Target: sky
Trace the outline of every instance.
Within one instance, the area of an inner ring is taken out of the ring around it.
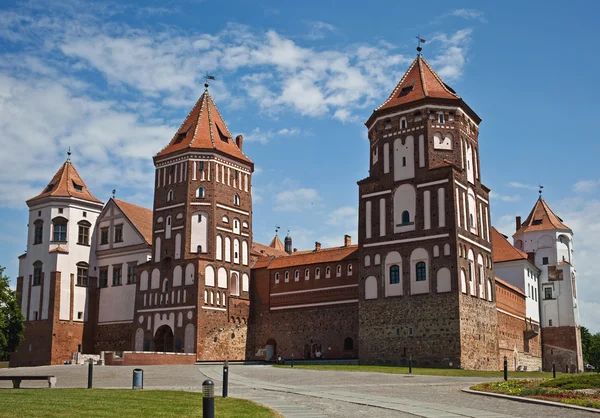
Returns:
[[[598,65],[596,22],[600,3],[579,1],[563,2],[446,2],[348,1],[342,3],[327,1],[94,1],[0,1],[0,264],[13,281],[18,274],[18,257],[26,248],[28,210],[25,201],[41,192],[64,161],[70,145],[72,161],[93,194],[106,202],[115,188],[117,198],[152,208],[154,174],[151,157],[167,144],[203,90],[204,75],[213,75],[210,92],[233,135],[244,134],[244,152],[256,163],[253,184],[253,226],[255,242],[269,243],[279,225],[283,236],[289,230],[297,249],[311,249],[317,240],[325,246],[342,245],[344,233],[357,239],[357,181],[368,176],[368,146],[365,122],[374,109],[387,98],[416,55],[416,35],[426,39],[423,55],[438,73],[482,118],[479,137],[482,181],[492,189],[491,212],[494,225],[507,236],[514,233],[515,215],[527,216],[537,199],[539,183],[544,186],[544,198],[573,231],[581,322],[594,332],[600,332],[600,289],[593,257],[600,253],[600,176],[596,165],[600,147],[594,122],[600,110],[596,96],[600,91],[596,77]]]

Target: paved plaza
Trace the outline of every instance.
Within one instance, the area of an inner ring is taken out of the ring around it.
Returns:
[[[464,417],[500,418],[505,417],[542,417],[546,418],[581,417],[597,417],[597,414],[569,409],[537,405],[463,393],[461,389],[489,379],[473,377],[450,377],[305,370],[264,366],[231,365],[229,376],[229,396],[250,399],[278,410],[286,417],[334,417],[338,418],[359,417],[427,417],[431,418]],[[163,389],[200,391],[202,382],[209,377],[215,382],[217,394],[221,393],[222,365],[202,365],[198,366],[144,366],[144,389]],[[53,374],[58,377],[57,388],[87,387],[87,366],[66,366],[49,366],[33,368],[0,369],[0,375],[26,374],[33,375]],[[133,367],[112,366],[95,366],[94,371],[94,388],[131,388]],[[22,387],[45,387],[46,382],[24,382]],[[10,388],[12,383],[0,381],[0,388]]]

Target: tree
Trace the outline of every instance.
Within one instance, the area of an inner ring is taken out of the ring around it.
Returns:
[[[583,358],[585,363],[590,363],[589,354],[590,356],[590,348],[592,340],[592,335],[588,329],[587,327],[581,326],[580,330],[582,346],[582,350]]]
[[[18,305],[16,291],[12,290],[9,285],[9,278],[4,275],[5,268],[0,266],[0,361],[7,361],[11,352],[15,351],[22,339],[24,326],[23,321],[23,317]]]
[[[588,356],[586,359],[587,362],[593,366],[594,366],[596,371],[600,373],[600,333],[595,333],[597,334],[592,335],[590,339],[590,343],[589,347]]]

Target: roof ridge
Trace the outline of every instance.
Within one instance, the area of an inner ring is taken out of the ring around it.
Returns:
[[[242,150],[238,147],[237,142],[234,140],[232,132],[229,129],[225,120],[220,113],[216,104],[212,99],[212,97],[211,96],[211,101],[214,107],[217,114],[223,123],[224,127],[226,130],[231,136],[232,142],[240,152],[241,153],[248,158],[250,158],[245,154],[244,154]]]
[[[160,150],[157,154],[158,155],[171,145],[174,140],[179,134],[181,130],[185,123],[191,115],[191,114],[195,109],[199,102],[202,98],[202,95],[201,95],[187,115],[183,120],[179,127],[172,138],[167,144],[167,145]]]
[[[418,64],[419,72],[421,82],[421,86],[423,90],[425,97],[427,97],[428,96],[426,84],[424,78],[423,69],[421,65],[421,63],[422,59],[420,53],[417,59],[418,60]]]
[[[194,132],[191,140],[188,145],[189,149],[195,141],[198,130],[199,127],[201,123],[201,118],[203,113],[204,105],[205,107],[207,101],[206,98],[206,92],[207,94],[206,90],[201,96],[199,100],[196,104],[193,109],[194,110],[200,101],[201,99],[202,101],[195,123]],[[209,127],[210,125],[210,117],[209,119]],[[212,139],[212,132],[211,134],[211,141]],[[213,142],[213,148],[214,146],[214,140]],[[208,112],[209,114],[210,116],[210,112]]]
[[[312,249],[314,250],[306,250],[293,252],[293,253],[289,255],[299,255],[311,253],[315,253],[332,251],[339,250],[346,248],[357,248],[359,244],[353,244],[349,245],[345,245],[336,247],[332,247],[322,248],[318,250]]]
[[[446,92],[455,96],[460,99],[460,97],[457,93],[450,91],[445,83],[439,76],[435,70],[431,67],[425,58],[422,58],[422,60],[437,80],[442,86]]]

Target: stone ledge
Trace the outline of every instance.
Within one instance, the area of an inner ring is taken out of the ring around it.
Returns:
[[[507,395],[503,394],[488,392],[472,390],[468,388],[464,388],[461,392],[480,395],[484,396],[488,396],[506,399],[520,402],[537,404],[556,407],[568,408],[580,410],[590,412],[596,413],[600,413],[600,409],[585,407],[581,406],[549,401],[542,400],[524,397]]]

